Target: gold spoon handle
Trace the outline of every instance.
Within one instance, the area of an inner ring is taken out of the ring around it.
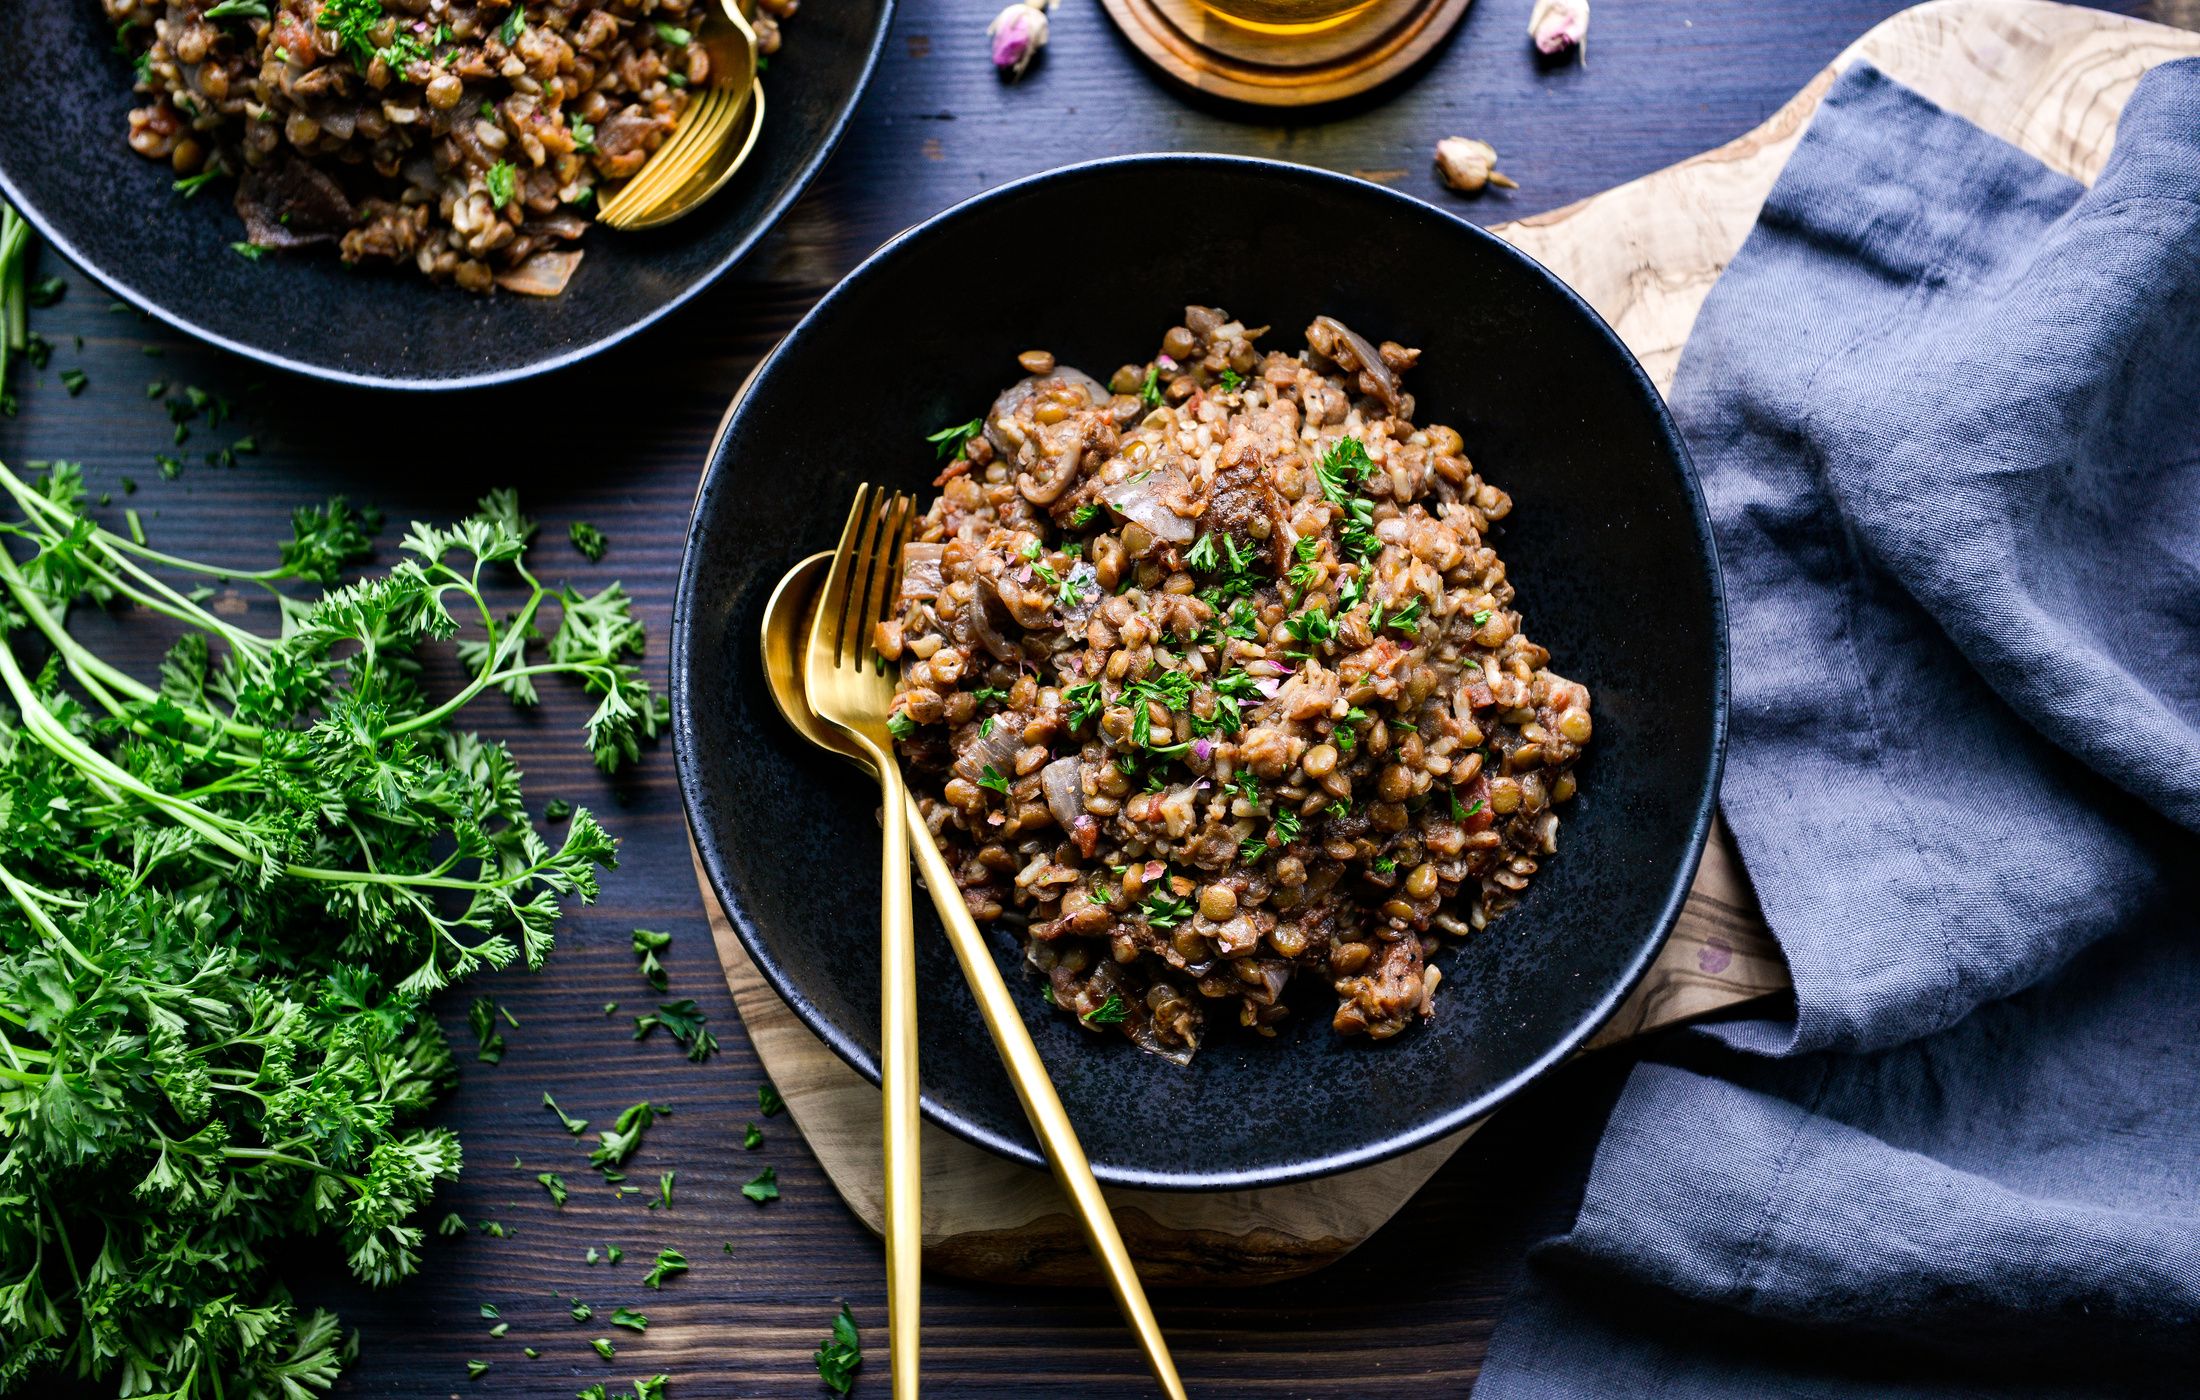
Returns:
[[[1169,1400],[1185,1400],[1185,1391],[1129,1255],[1079,1141],[993,956],[963,901],[950,866],[931,837],[915,801],[905,791],[906,834],[953,949],[1059,1185],[1075,1207],[1089,1246],[1102,1263],[1118,1306],[1137,1337],[1153,1375]]]
[[[922,1230],[921,1202],[920,1103],[913,929],[909,875],[910,833],[905,823],[884,822],[882,929],[882,1052],[884,1203],[891,1394],[895,1400],[917,1400],[920,1353]],[[889,752],[879,767],[884,811],[892,812],[911,806],[897,763]]]

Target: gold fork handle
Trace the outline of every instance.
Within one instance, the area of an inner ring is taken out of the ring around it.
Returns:
[[[1169,1400],[1185,1400],[1185,1392],[1135,1269],[1083,1150],[1020,1013],[984,939],[962,899],[951,868],[927,830],[915,799],[904,795],[905,831],[948,936],[1024,1109],[1063,1192],[1075,1207],[1089,1247],[1102,1263],[1120,1310],[1133,1331],[1157,1382]]]
[[[920,1094],[916,1016],[917,998],[909,868],[909,829],[903,821],[883,822],[882,985],[881,1067],[884,1113],[883,1138],[885,1242],[891,1393],[895,1400],[917,1400],[920,1356],[921,1291]],[[879,765],[884,813],[905,811],[909,804],[906,788],[890,751]]]

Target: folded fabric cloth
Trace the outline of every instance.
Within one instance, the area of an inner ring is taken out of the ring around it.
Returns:
[[[1728,1025],[1675,1042],[1634,1072],[1605,1132],[1574,1230],[1536,1250],[1476,1390],[1480,1397],[2200,1393],[2200,713],[2200,60],[2150,72],[2123,111],[2113,159],[2089,191],[1863,66],[1837,81],[1695,327],[1671,400],[1705,483],[1729,591],[1735,684],[1722,810],[1797,984],[1793,1018]]]

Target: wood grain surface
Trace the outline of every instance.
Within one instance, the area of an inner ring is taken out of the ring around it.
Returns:
[[[1287,119],[1245,117],[1167,88],[1091,4],[1068,0],[1045,58],[1021,86],[996,80],[981,35],[996,0],[921,0],[903,7],[873,88],[825,177],[741,270],[638,342],[541,384],[454,398],[393,397],[305,384],[192,344],[122,311],[81,275],[34,323],[57,347],[52,366],[20,383],[23,417],[0,421],[0,460],[81,459],[95,488],[129,496],[157,544],[246,565],[267,561],[292,506],[340,491],[403,518],[445,518],[494,485],[516,484],[546,529],[540,567],[552,577],[623,580],[661,644],[699,461],[728,395],[817,295],[882,238],[965,195],[1065,161],[1141,149],[1208,149],[1272,155],[1368,175],[1439,202],[1428,152],[1447,133],[1491,139],[1523,189],[1459,208],[1485,223],[1534,216],[1711,148],[1755,127],[1896,4],[1889,0],[1735,0],[1599,6],[1590,67],[1544,71],[1525,47],[1525,0],[1480,0],[1431,61],[1379,95]],[[535,715],[481,710],[479,727],[513,743],[535,793],[589,801],[625,843],[599,904],[566,920],[549,968],[481,982],[521,1020],[501,1066],[462,1059],[461,1084],[439,1115],[465,1137],[469,1165],[447,1207],[504,1222],[510,1237],[433,1241],[422,1277],[379,1294],[348,1284],[311,1243],[284,1262],[304,1299],[340,1308],[362,1349],[341,1396],[570,1396],[584,1383],[669,1371],[675,1399],[824,1396],[808,1358],[843,1300],[872,1338],[881,1319],[880,1251],[781,1116],[756,1154],[737,1146],[761,1076],[716,966],[684,839],[668,751],[616,783],[598,777],[576,740],[585,707],[553,688]],[[1156,1304],[1195,1394],[1246,1397],[1458,1396],[1470,1385],[1525,1247],[1566,1224],[1627,1055],[1592,1056],[1540,1083],[1452,1157],[1390,1225],[1331,1270],[1273,1287],[1161,1293]],[[1070,1397],[1151,1393],[1104,1293],[980,1286],[942,1277],[927,1286],[927,1375],[938,1396]],[[636,1181],[679,1170],[669,1213],[589,1187],[557,1212],[531,1178],[545,1169],[586,1181],[585,1155],[539,1104],[548,1090],[571,1112],[599,1120],[644,1097],[676,1108],[633,1162]],[[170,423],[144,389],[155,378],[236,394],[263,450],[230,472],[200,465],[203,433],[180,480],[160,480],[152,454],[170,450]],[[672,994],[701,1002],[724,1048],[708,1065],[690,1065],[662,1041],[631,1042],[624,1015],[647,1002],[628,942],[635,926],[670,930]],[[602,1363],[567,1315],[569,1297],[645,1309],[655,1324]],[[641,1289],[636,1262],[667,1246],[685,1251],[694,1269],[657,1294]],[[612,548],[593,568],[557,541],[574,518],[603,527]],[[155,653],[138,619],[97,622],[149,674]],[[783,1198],[759,1208],[737,1193],[761,1163],[777,1168]],[[463,1044],[467,993],[444,999],[441,1019]],[[609,1242],[628,1251],[618,1270],[584,1263],[586,1249]],[[513,1326],[493,1342],[477,1309],[487,1301]],[[57,375],[77,367],[90,376],[81,398],[67,395]],[[479,1382],[464,1378],[469,1357],[494,1363]],[[856,1394],[883,1393],[875,1360]]]

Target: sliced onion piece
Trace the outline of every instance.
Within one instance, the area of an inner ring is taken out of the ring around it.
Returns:
[[[1049,807],[1059,825],[1067,832],[1085,811],[1080,762],[1075,756],[1069,756],[1053,760],[1041,770],[1042,784]]]
[[[904,546],[904,565],[899,592],[899,602],[930,601],[938,597],[943,585],[942,570],[943,543],[912,543]]]
[[[1344,365],[1345,368],[1363,370],[1375,385],[1377,394],[1389,409],[1395,411],[1400,403],[1396,379],[1375,346],[1334,318],[1324,315],[1315,318],[1315,324],[1328,330],[1349,349],[1358,365]],[[1332,354],[1332,358],[1343,364],[1343,357]]]
[[[1119,515],[1142,526],[1157,539],[1176,544],[1190,543],[1196,532],[1192,521],[1176,514],[1164,501],[1162,491],[1167,482],[1163,474],[1156,470],[1103,489],[1102,496]]]

